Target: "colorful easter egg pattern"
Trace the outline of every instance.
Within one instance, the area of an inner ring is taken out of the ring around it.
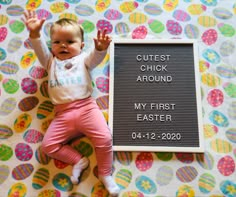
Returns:
[[[42,2],[42,0],[28,0],[26,4],[26,9],[29,10],[34,10],[40,6]]]
[[[75,7],[75,11],[78,15],[83,16],[90,16],[94,14],[94,10],[91,6],[84,4],[79,4],[79,5]]]
[[[171,35],[180,35],[182,32],[182,26],[177,22],[173,20],[168,20],[166,24],[167,30]]]
[[[130,13],[134,11],[138,6],[138,2],[134,1],[126,1],[120,4],[120,10],[124,13]]]
[[[130,170],[126,169],[121,169],[116,173],[115,177],[115,181],[120,188],[123,189],[127,188],[129,185],[132,179],[132,172]]]
[[[124,193],[122,193],[122,197],[144,197],[144,194],[140,193],[142,192],[136,191],[124,191]]]
[[[13,132],[11,128],[6,125],[1,124],[0,127],[0,139],[7,139],[13,135]]]
[[[215,177],[208,173],[206,173],[202,174],[199,178],[198,182],[198,186],[201,192],[205,194],[207,194],[211,192],[214,188],[216,184],[216,182]]]
[[[18,160],[19,159],[21,161],[28,161],[32,158],[33,154],[33,150],[32,150],[31,146],[27,145],[29,144],[23,143],[18,143],[15,148],[15,154]]]
[[[209,29],[203,33],[201,39],[202,37],[202,40],[205,44],[210,46],[210,45],[214,44],[217,40],[218,34],[217,36],[217,31],[213,29]]]
[[[218,75],[219,74],[221,77],[226,78],[231,78],[236,77],[236,68],[235,68],[232,66],[224,64],[220,64],[220,65],[216,67],[216,71]],[[223,86],[224,88],[224,85]]]
[[[145,194],[152,194],[156,193],[157,189],[156,185],[155,185],[154,181],[152,181],[149,177],[142,175],[138,176],[135,180],[135,184],[138,189]]]
[[[203,57],[209,62],[215,64],[219,63],[220,61],[221,60],[219,55],[215,50],[211,49],[207,48],[209,49],[205,49],[202,54]]]
[[[217,18],[225,20],[228,19],[232,18],[233,14],[228,9],[220,7],[216,8],[214,8],[213,11],[214,16]]]
[[[212,140],[210,143],[210,145],[211,149],[218,153],[228,153],[232,151],[232,146],[228,141],[221,139],[215,138],[217,139]]]
[[[234,119],[232,120],[236,120],[236,102],[234,101],[230,103],[228,109],[228,114],[229,118]]]
[[[98,97],[96,100],[97,105],[98,105],[101,110],[105,110],[108,109],[109,99],[109,95],[105,95],[105,96]]]
[[[45,196],[50,197],[61,197],[61,195],[59,191],[55,189],[48,189],[41,191],[37,197],[47,197]]]
[[[3,42],[5,39],[8,33],[8,31],[6,27],[0,27],[0,42]]]
[[[236,46],[235,48],[235,43],[232,43],[234,42],[228,40],[228,41],[221,42],[223,43],[220,45],[220,54],[225,57],[228,56],[232,55],[234,53]]]
[[[109,91],[109,79],[107,78],[102,77],[98,77],[96,80],[96,85],[98,89],[99,91],[100,89],[100,92],[104,93],[108,93]]]
[[[43,19],[44,17],[47,21],[48,20],[52,18],[52,14],[48,11],[44,9],[37,9],[36,12],[38,19]]]
[[[85,33],[92,33],[90,32],[94,31],[95,27],[94,23],[90,21],[86,20],[80,20],[79,23],[83,28]]]
[[[40,86],[40,92],[42,95],[43,96],[47,98],[49,98],[48,89],[48,81],[43,81]]]
[[[229,176],[234,173],[235,169],[235,165],[234,160],[231,156],[225,156],[221,158],[218,162],[217,167],[220,173],[225,176]]]
[[[63,162],[59,160],[54,159],[54,164],[58,169],[62,169],[66,168],[69,164]]]
[[[123,165],[128,166],[130,165],[133,159],[132,156],[132,152],[126,152],[120,151],[122,152],[116,152],[114,153],[116,158],[119,163]]]
[[[235,30],[233,26],[228,24],[223,23],[219,23],[218,25],[217,23],[217,26],[222,35],[224,35],[226,37],[233,37],[235,34]]]
[[[203,125],[204,137],[206,138],[210,138],[214,136],[218,133],[218,127],[217,127],[214,125],[209,124],[205,124]]]
[[[18,104],[18,108],[22,111],[29,111],[36,107],[39,102],[39,99],[38,98],[34,96],[29,96],[31,97],[27,97],[21,100]]]
[[[12,148],[4,144],[0,144],[0,161],[7,161],[13,156],[13,152]]]
[[[18,20],[11,20],[9,23],[10,30],[14,33],[16,33],[16,34],[20,33],[24,30],[25,26],[23,22]]]
[[[160,159],[162,161],[168,161],[172,159],[173,155],[173,153],[169,152],[156,152],[155,154],[159,160]]]
[[[121,13],[117,10],[113,9],[109,9],[105,11],[104,16],[106,19],[111,20],[118,20],[122,18],[123,17]]]
[[[191,153],[177,153],[175,154],[177,159],[180,161],[184,163],[188,163],[186,164],[191,163],[194,161],[194,155]]]
[[[108,191],[106,190],[104,185],[103,185],[100,181],[96,183],[93,187],[91,191],[91,197],[98,197],[96,196],[103,197],[108,197],[109,195]]]
[[[199,16],[198,18],[198,22],[201,26],[206,27],[214,27],[217,23],[216,19],[210,16]]]
[[[83,155],[87,157],[90,157],[88,156],[92,155],[93,151],[93,147],[88,143],[84,141],[79,139],[78,141],[74,141],[72,144],[72,147],[82,154]]]
[[[33,165],[31,164],[30,164],[24,163],[26,164],[21,164],[15,167],[12,171],[12,177],[16,180],[23,180],[30,176],[34,169]]]
[[[65,18],[70,19],[77,21],[78,21],[78,18],[75,14],[71,13],[62,13],[59,17],[59,19]]]
[[[41,164],[45,165],[49,163],[51,160],[51,158],[45,154],[42,150],[41,145],[35,152],[35,157],[37,161]]]
[[[8,192],[8,197],[13,197],[17,196],[22,197],[26,197],[27,191],[27,187],[24,183],[18,182],[20,183],[14,183],[16,184],[12,185]]]
[[[79,192],[75,192],[71,193],[68,197],[87,197],[87,196]]]
[[[223,84],[224,91],[226,92],[228,96],[232,98],[236,98],[236,84],[230,83],[231,82],[227,82]]]
[[[219,106],[223,103],[224,99],[224,95],[222,91],[218,89],[215,89],[211,90],[208,94],[207,99],[209,104],[214,107],[218,107]]]
[[[130,14],[129,17],[129,21],[134,24],[142,24],[146,22],[147,20],[147,16],[144,14],[140,12],[134,12]]]
[[[228,118],[221,112],[217,110],[213,110],[211,113],[210,111],[209,118],[213,124],[217,125],[215,126],[223,127],[227,127],[229,124]]]
[[[201,80],[203,84],[208,86],[211,87],[216,87],[220,85],[221,83],[221,78],[216,75],[215,75],[208,73],[204,73],[203,75],[202,73]]]
[[[216,6],[217,4],[217,0],[207,1],[209,0],[200,0],[201,2],[207,6]]]
[[[230,141],[234,143],[236,143],[236,128],[231,128],[226,131],[226,136],[229,140]]]
[[[9,42],[7,47],[7,51],[10,53],[14,53],[15,52],[21,47],[22,43],[22,41],[20,37],[16,37],[12,38]]]
[[[154,19],[150,19],[148,22],[149,27],[152,31],[152,32],[156,33],[160,33],[164,31],[165,27],[165,25],[160,21]]]
[[[220,188],[221,192],[227,196],[228,197],[234,197],[236,194],[236,183],[232,181],[228,180],[225,180],[220,183]]]
[[[0,25],[4,25],[8,23],[8,17],[5,15],[0,14]]]
[[[32,119],[31,115],[30,115],[26,113],[22,113],[24,114],[20,114],[16,119],[14,122],[14,128],[15,132],[20,133],[24,132],[27,128],[31,125]]]
[[[17,92],[19,88],[19,85],[17,81],[13,79],[11,79],[5,78],[5,80],[4,78],[2,82],[3,86],[3,87],[6,93],[7,92],[9,94],[13,94]]]
[[[22,89],[24,93],[28,94],[32,94],[36,93],[38,88],[37,85],[36,81],[30,78],[23,78],[21,82],[21,89]]]
[[[103,19],[99,20],[98,20],[96,25],[97,29],[103,30],[106,29],[108,34],[112,32],[113,28],[112,24],[108,21],[106,20],[101,20]]]
[[[178,5],[179,4],[179,0],[164,0],[163,7],[165,10],[169,12],[174,10]]]
[[[51,102],[52,101],[43,101],[39,106],[37,110],[37,118],[39,119],[43,119],[47,117],[53,112],[54,106]]]
[[[4,100],[3,101],[0,106],[0,115],[5,116],[13,112],[16,106],[17,100],[16,102],[16,98],[8,98]]]
[[[41,142],[43,139],[43,134],[37,130],[33,129],[30,129],[28,130],[24,133],[23,138],[27,143],[33,143],[33,144]]]
[[[198,154],[196,155],[196,159],[199,164],[203,169],[210,170],[214,167],[214,159],[212,155],[207,151],[203,154]]]
[[[192,181],[197,177],[198,173],[198,172],[195,167],[191,166],[184,166],[180,168],[176,171],[176,177],[182,182],[190,182]]]
[[[52,4],[51,3],[50,9],[52,13],[60,13],[64,11],[69,8],[69,4],[65,2],[56,2]]]
[[[10,74],[8,75],[12,74],[16,74],[18,72],[19,68],[18,64],[14,62],[10,61],[7,61],[3,62],[0,66],[0,71],[5,74]]]
[[[44,168],[41,168],[39,169],[34,173],[32,181],[32,187],[35,189],[40,189],[42,188],[48,183],[50,174],[48,169]]]
[[[95,4],[95,8],[97,12],[103,12],[104,11],[110,6],[111,0],[97,0]]]
[[[10,171],[8,166],[6,165],[0,165],[0,185],[4,183],[7,179],[9,175]]]
[[[139,26],[135,28],[132,33],[132,39],[145,39],[146,36],[148,32],[146,27],[144,26]]]
[[[23,14],[24,10],[24,8],[19,5],[13,5],[9,6],[6,10],[7,14],[10,16],[21,16]]]
[[[20,63],[21,67],[25,69],[26,68],[30,67],[36,60],[36,56],[35,53],[34,53],[30,51],[28,52],[26,52],[22,57]]]
[[[186,22],[190,20],[191,20],[191,16],[186,12],[184,10],[180,10],[178,9],[173,12],[173,17],[178,21]]]
[[[192,4],[190,5],[189,5],[187,9],[190,14],[193,15],[199,15],[206,11],[207,9],[208,8],[204,5],[200,4]]]
[[[158,185],[163,186],[168,185],[173,178],[174,174],[173,169],[171,167],[167,166],[160,166],[162,167],[158,168],[156,175],[156,181]]]
[[[191,39],[195,39],[199,37],[199,31],[198,27],[192,24],[187,24],[184,29],[184,32],[187,37]]]
[[[37,79],[41,79],[49,75],[48,74],[47,72],[43,67],[39,66],[32,66],[29,71],[29,75],[34,78]]]
[[[160,15],[163,11],[160,6],[154,3],[149,3],[144,6],[144,10],[147,14],[152,15]]]
[[[201,73],[204,72],[209,69],[210,65],[207,61],[201,60],[199,62],[199,70]]]
[[[135,160],[136,167],[141,171],[145,171],[151,168],[153,163],[153,157],[151,153],[147,152],[140,152],[142,153],[138,154]]]
[[[116,24],[115,29],[115,33],[118,35],[125,36],[130,32],[130,28],[129,27],[126,23],[122,22],[120,22]]]
[[[190,197],[195,197],[195,193],[193,188],[191,186],[187,185],[183,185],[179,187],[176,193],[176,197],[181,197],[185,196]]]
[[[7,55],[6,51],[2,48],[0,48],[0,61],[6,60],[4,59],[8,56]]]

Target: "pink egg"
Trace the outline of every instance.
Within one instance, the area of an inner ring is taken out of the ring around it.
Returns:
[[[117,10],[113,9],[108,9],[104,14],[105,18],[107,18],[109,20],[118,20],[122,18],[122,14]]]
[[[23,138],[27,143],[34,143],[34,144],[42,141],[43,139],[43,134],[40,132],[34,129],[30,129],[24,133]]]
[[[166,26],[167,26],[167,30],[170,34],[175,35],[180,35],[182,32],[182,28],[180,24],[179,23],[172,20],[168,20]]]
[[[202,37],[202,41],[207,45],[211,45],[215,43],[217,39],[218,35],[216,30],[214,29],[209,29],[203,33],[201,39]]]
[[[98,77],[96,80],[96,85],[99,90],[103,93],[108,93],[109,91],[109,79],[107,78],[102,77]]]
[[[21,87],[24,93],[25,92],[27,94],[32,94],[36,93],[38,88],[37,85],[36,81],[30,78],[24,78],[23,80],[22,78]]]
[[[192,163],[194,159],[194,155],[191,153],[177,153],[175,154],[177,158],[177,159],[184,163]]]
[[[112,24],[108,21],[106,20],[99,20],[96,25],[97,29],[104,30],[102,29],[106,29],[108,34],[112,32],[113,28]]]
[[[222,157],[218,162],[217,167],[220,173],[225,176],[229,176],[234,173],[235,169],[235,165],[234,160],[231,156],[224,156],[226,157]]]
[[[7,28],[5,27],[0,27],[0,42],[4,41],[7,35]]]
[[[148,32],[147,33],[147,28],[144,26],[140,26],[135,29],[134,30],[132,33],[132,38],[135,39],[145,39],[146,36]]]
[[[190,20],[191,19],[190,15],[186,12],[182,10],[175,10],[173,14],[173,16],[176,20],[185,22]]]
[[[141,152],[137,157],[135,160],[136,167],[141,171],[145,171],[151,168],[153,164],[153,157],[151,153],[149,152]]]
[[[209,104],[214,107],[220,106],[223,103],[224,99],[224,95],[222,91],[218,89],[215,89],[211,90],[208,94],[207,99]]]
[[[15,148],[15,154],[17,158],[21,161],[27,161],[31,159],[33,155],[33,151],[31,147],[27,144],[23,143],[18,143]]]

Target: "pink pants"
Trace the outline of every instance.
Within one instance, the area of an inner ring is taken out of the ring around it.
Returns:
[[[112,169],[113,156],[112,147],[112,140],[111,133],[104,117],[98,106],[93,98],[90,97],[85,99],[77,101],[67,104],[63,104],[55,106],[55,118],[51,123],[45,135],[42,143],[42,147],[43,151],[51,157],[62,161],[71,165],[75,164],[81,159],[82,155],[68,144],[69,141],[78,137],[81,135],[85,135],[89,138],[92,143],[94,147],[97,161],[98,169],[98,175],[104,176],[111,175]]]

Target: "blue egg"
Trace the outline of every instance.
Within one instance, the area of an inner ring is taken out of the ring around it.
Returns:
[[[135,184],[138,189],[142,192],[146,194],[152,194],[156,193],[157,189],[156,185],[155,185],[154,181],[152,181],[149,177],[142,175],[140,176],[138,176],[135,181]]]
[[[5,59],[7,55],[6,51],[2,48],[0,48],[0,61],[4,60]]]
[[[216,110],[213,110],[209,115],[209,120],[210,118],[211,122],[217,126],[222,127],[227,127],[229,124],[228,118],[221,112]]]
[[[215,51],[212,49],[205,49],[203,52],[202,56],[209,62],[213,64],[215,64],[219,63],[221,59],[220,58],[219,54]]]

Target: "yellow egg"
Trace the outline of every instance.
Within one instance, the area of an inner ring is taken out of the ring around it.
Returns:
[[[173,11],[178,5],[179,1],[177,0],[164,0],[164,3],[163,8],[167,11]]]
[[[187,9],[190,14],[195,15],[199,15],[203,13],[205,10],[206,12],[206,6],[201,4],[192,4],[187,8],[189,9]]]
[[[131,14],[130,13],[129,20],[130,22],[134,24],[142,24],[146,22],[147,20],[147,16],[144,14],[140,12],[135,12]]]
[[[201,79],[203,84],[204,84],[210,87],[216,87],[220,85],[221,84],[221,80],[218,76],[208,73],[206,73],[202,75]]]
[[[111,2],[110,0],[97,0],[96,3],[95,7],[96,11],[101,12],[105,11],[109,6],[110,6]]]
[[[22,56],[20,64],[23,69],[25,69],[29,67],[35,62],[36,58],[36,57],[35,53],[34,53],[30,51],[26,53]]]
[[[74,14],[70,13],[64,13],[60,15],[59,18],[59,19],[64,18],[71,19],[77,21],[78,21],[78,17]]]
[[[15,183],[10,189],[8,193],[8,197],[13,197],[17,196],[22,197],[26,196],[27,190],[26,186],[22,183]]]
[[[129,1],[125,1],[127,2],[123,2],[120,6],[120,10],[124,13],[130,13],[135,10],[138,6],[138,3],[134,1],[135,2]]]
[[[220,139],[215,139],[211,141],[210,145],[212,149],[213,150],[218,153],[228,153],[232,151],[232,145],[228,142],[224,140]]]
[[[28,0],[26,4],[26,10],[36,10],[36,8],[37,8],[41,5],[42,1],[43,0]]]
[[[8,20],[8,17],[5,15],[0,14],[0,25],[4,25],[7,24]]]
[[[22,113],[24,114],[19,115],[17,119],[15,120],[14,125],[14,129],[17,133],[21,133],[25,131],[30,125],[32,121],[32,117],[28,114],[26,113]]]
[[[206,138],[210,138],[217,134],[218,130],[218,128],[216,126],[208,124],[206,124],[203,126],[204,132],[204,137]]]
[[[198,19],[198,23],[204,27],[214,27],[217,23],[216,19],[210,16],[200,16]]]

